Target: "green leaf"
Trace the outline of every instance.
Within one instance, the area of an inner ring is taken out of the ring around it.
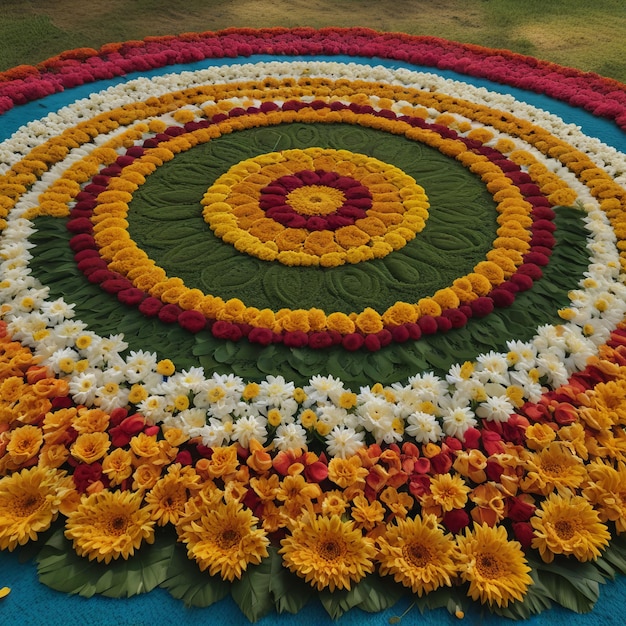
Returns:
[[[344,589],[331,592],[327,590],[321,591],[319,597],[323,606],[331,618],[335,620],[342,616],[346,612],[365,601],[366,598],[357,584],[349,590]]]
[[[71,542],[65,539],[61,528],[50,537],[37,557],[39,579],[44,584],[56,590],[70,594],[78,594],[85,597],[90,597],[97,593],[111,597],[129,597],[150,591],[156,587],[165,579],[175,544],[169,537],[150,545],[145,545],[127,560],[121,559],[112,561],[108,564],[91,561],[76,554],[72,548]]]
[[[260,618],[270,612],[274,607],[274,603],[270,592],[271,570],[271,558],[266,558],[259,565],[250,567],[242,576],[240,580],[233,583],[231,593],[234,600],[244,614],[251,622],[255,622]]]
[[[286,612],[294,614],[299,612],[307,603],[313,595],[314,591],[313,587],[297,576],[291,573],[282,563],[282,559],[278,553],[277,548],[269,548],[271,563],[270,592],[271,592],[275,602],[277,612],[280,613]]]
[[[204,572],[200,572],[195,561],[189,559],[184,548],[180,544],[176,544],[172,558],[169,565],[166,578],[161,582],[160,586],[166,589],[175,598],[183,601],[186,606],[207,607],[224,598],[230,592],[231,584],[223,580],[218,576],[212,576]]]
[[[368,612],[379,612],[387,609],[393,606],[405,594],[406,589],[394,583],[390,577],[381,577],[377,575],[370,575],[360,581],[358,585],[360,593],[364,596],[364,600],[357,606],[361,609]]]

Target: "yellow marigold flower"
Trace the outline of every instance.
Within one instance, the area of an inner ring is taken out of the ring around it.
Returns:
[[[289,510],[296,513],[304,508],[312,502],[321,497],[322,491],[318,483],[308,483],[302,474],[285,476],[280,485],[276,493],[276,499],[285,503]]]
[[[442,474],[431,477],[431,490],[430,495],[426,497],[434,504],[439,506],[445,512],[463,508],[467,502],[470,489],[459,475],[446,474]]]
[[[393,487],[390,486],[385,488],[379,496],[381,501],[386,505],[393,515],[400,519],[404,519],[412,508],[414,503],[414,500],[412,496],[403,492],[399,492]]]
[[[103,432],[108,428],[110,416],[102,410],[97,408],[91,409],[81,408],[78,412],[78,416],[72,421],[72,427],[80,434],[98,432]]]
[[[69,456],[69,451],[65,445],[59,444],[51,444],[45,443],[41,449],[38,461],[38,466],[44,468],[59,468],[66,461]]]
[[[138,404],[144,400],[148,397],[148,392],[146,388],[142,385],[138,384],[134,384],[131,388],[129,394],[128,399],[130,403],[134,404]]]
[[[474,269],[475,273],[482,275],[489,280],[490,283],[494,286],[501,284],[504,280],[504,271],[497,264],[490,261],[482,261],[476,265]]]
[[[418,516],[413,519],[397,520],[395,524],[388,524],[385,534],[378,538],[379,550],[377,557],[381,575],[393,575],[395,581],[410,589],[420,597],[443,586],[452,586],[452,579],[456,573],[456,567],[454,559],[456,545],[450,534],[445,534],[433,515],[425,515],[423,519]]]
[[[206,466],[208,473],[211,478],[220,478],[236,472],[239,466],[239,461],[237,455],[236,446],[229,446],[227,447],[216,447],[213,451],[213,453]]]
[[[383,522],[386,514],[386,510],[378,500],[371,502],[365,497],[362,491],[354,497],[350,515],[357,528],[363,528],[368,531],[372,530],[375,526]]]
[[[470,583],[468,593],[473,600],[479,600],[484,604],[506,607],[511,602],[516,600],[521,601],[532,583],[532,579],[529,575],[530,570],[519,542],[508,540],[506,529],[502,526],[491,528],[486,524],[480,525],[475,522],[473,531],[467,528],[464,535],[457,536],[459,567],[462,579]]]
[[[256,383],[252,382],[247,384],[244,389],[242,393],[243,399],[248,401],[257,397],[260,392],[260,386]]]
[[[256,565],[269,555],[267,548],[269,541],[264,530],[256,527],[259,520],[239,502],[229,501],[228,503],[218,502],[214,505],[201,507],[198,512],[180,519],[177,528],[180,541],[186,544],[189,557],[195,559],[202,571],[209,570],[210,575],[219,575],[224,580],[231,581],[239,579],[250,564]]]
[[[171,376],[175,371],[175,367],[173,363],[170,359],[163,359],[158,362],[156,368],[157,373],[163,376]]]
[[[355,322],[356,327],[362,332],[367,334],[376,333],[383,329],[383,323],[379,314],[373,309],[369,307],[357,315]]]
[[[436,301],[431,298],[421,298],[418,302],[420,316],[424,316],[428,315],[433,316],[437,316],[441,315],[441,307]]]
[[[385,325],[390,325],[395,326],[407,323],[415,323],[418,317],[418,310],[414,305],[403,302],[396,302],[383,313],[382,319]]]
[[[12,431],[6,449],[11,461],[17,465],[24,463],[37,455],[43,443],[43,434],[40,428],[30,424],[27,424]]]
[[[529,456],[524,465],[527,474],[520,483],[521,488],[528,493],[537,493],[545,496],[556,490],[561,493],[571,489],[575,489],[581,485],[587,476],[586,470],[583,461],[572,453],[564,442],[555,441],[539,452]]]
[[[341,488],[346,488],[358,484],[364,484],[365,479],[369,472],[368,469],[362,466],[361,458],[355,455],[344,459],[337,457],[333,457],[328,464],[328,475],[329,479]]]
[[[338,312],[334,312],[328,315],[327,321],[328,329],[336,331],[342,334],[349,334],[355,332],[355,325],[353,320],[351,320],[349,316],[343,313]]]
[[[131,452],[122,448],[115,448],[112,452],[105,457],[102,463],[102,469],[110,481],[110,486],[117,486],[132,475],[133,471],[132,461],[133,459]]]
[[[130,443],[130,447],[133,453],[140,459],[145,459],[160,456],[161,449],[157,440],[156,436],[147,435],[143,432],[141,432],[131,438]]]
[[[432,298],[441,308],[443,310],[458,307],[460,303],[459,299],[455,292],[450,288],[444,288],[436,291]]]
[[[109,437],[106,432],[97,432],[91,433],[87,432],[79,435],[76,440],[72,445],[70,449],[71,455],[76,459],[85,463],[90,464],[104,457],[111,445]]]
[[[191,467],[183,467],[179,464],[174,464],[169,466],[167,474],[158,480],[154,486],[145,496],[146,508],[151,514],[151,518],[155,520],[160,527],[170,523],[175,525],[184,512],[186,504],[191,494],[199,489],[198,484],[200,477]]]
[[[139,465],[134,471],[132,477],[133,478],[132,489],[136,491],[141,491],[151,489],[156,483],[160,477],[162,469],[162,465],[155,465],[149,462]]]
[[[540,450],[546,447],[556,439],[556,430],[549,424],[535,423],[527,427],[525,431],[526,446],[532,450]]]
[[[299,420],[301,424],[304,428],[309,429],[315,426],[317,422],[317,414],[311,409],[306,409],[299,415]]]
[[[600,521],[599,515],[586,498],[569,494],[565,495],[551,494],[542,504],[530,521],[535,531],[531,547],[538,549],[543,560],[548,563],[552,562],[555,554],[570,555],[583,562],[596,559],[601,554],[601,550],[607,546],[611,537],[606,525]]]
[[[143,542],[154,543],[154,521],[150,519],[149,510],[141,508],[142,494],[128,491],[112,491],[104,490],[83,498],[75,511],[69,514],[66,524],[65,536],[73,541],[73,546],[78,555],[109,564],[111,560],[121,558],[128,559]]]
[[[36,540],[38,533],[46,531],[57,516],[63,500],[71,490],[70,483],[64,480],[66,473],[55,469],[34,467],[25,469],[0,479],[0,549],[14,550],[18,545],[24,545],[30,540]]]
[[[346,391],[341,394],[339,398],[337,403],[339,407],[348,410],[356,406],[357,402],[357,395],[353,392],[348,392]]]
[[[321,513],[328,517],[334,515],[341,517],[346,511],[349,505],[344,492],[340,490],[333,490],[324,492],[321,502]]]
[[[286,567],[320,591],[328,589],[332,592],[336,589],[350,589],[352,584],[358,582],[374,569],[373,559],[376,553],[373,540],[363,536],[361,531],[355,528],[353,521],[343,521],[336,515],[329,517],[315,516],[308,512],[295,523],[290,535],[281,541],[279,553],[283,555],[283,561]]]
[[[308,311],[300,309],[297,309],[284,316],[280,321],[282,328],[286,331],[297,331],[308,332],[310,328]]]
[[[370,235],[355,225],[350,225],[338,229],[335,233],[335,239],[339,245],[346,249],[368,244],[370,240]]]

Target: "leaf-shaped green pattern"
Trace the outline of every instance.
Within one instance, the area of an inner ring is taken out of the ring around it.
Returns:
[[[233,583],[231,591],[232,597],[249,621],[254,622],[271,611],[274,607],[274,603],[270,592],[271,570],[272,571],[271,559],[268,557],[262,561],[259,565],[253,566],[249,566],[245,573],[243,573],[241,579]]]

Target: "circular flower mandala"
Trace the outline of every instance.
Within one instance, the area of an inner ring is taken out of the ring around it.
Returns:
[[[522,618],[551,604],[550,584],[558,584],[589,611],[610,566],[595,561],[625,527],[624,368],[626,158],[620,129],[626,128],[626,89],[618,83],[511,54],[413,37],[350,29],[296,29],[192,35],[82,50],[5,74],[0,84],[0,110],[48,95],[56,108],[56,91],[89,82],[172,63],[200,62],[188,72],[140,78],[109,87],[16,129],[7,123],[0,162],[0,547],[12,550],[66,517],[49,547],[53,551],[67,539],[96,572],[111,561],[123,572],[129,557],[144,559],[162,584],[208,603],[233,586],[233,595],[251,620],[272,607],[300,608],[284,567],[320,592],[333,615],[356,603],[370,611],[389,577],[418,595],[463,593],[499,614]],[[593,575],[583,597],[561,572],[579,561]],[[530,95],[530,88],[578,107],[565,121],[548,112],[553,99]],[[166,534],[171,523],[186,546],[189,563],[173,555]],[[53,587],[63,555],[54,555],[39,572]],[[501,83],[517,86],[533,105],[503,94]],[[421,70],[420,66],[454,69],[455,81]],[[279,53],[275,60],[251,63],[231,57]],[[163,549],[182,571],[162,573]],[[548,582],[533,588],[529,564]],[[259,590],[260,603],[243,599],[247,588]],[[377,65],[337,54],[376,56]],[[608,130],[586,131],[588,118],[602,128],[601,115]],[[467,75],[495,81],[479,89]]]

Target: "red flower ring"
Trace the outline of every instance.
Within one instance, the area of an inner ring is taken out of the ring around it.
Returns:
[[[184,310],[176,304],[166,303],[135,287],[128,278],[110,270],[106,261],[100,257],[92,234],[93,226],[89,218],[98,204],[98,195],[107,189],[108,180],[118,176],[148,149],[164,144],[176,136],[207,128],[228,118],[261,113],[262,109],[276,111],[273,107],[251,107],[247,110],[232,109],[228,115],[220,114],[209,120],[193,121],[180,126],[172,126],[143,142],[142,146],[133,146],[114,163],[102,169],[78,195],[67,228],[76,234],[71,241],[78,265],[90,282],[98,284],[125,304],[135,306],[147,316],[157,316],[165,323],[177,323],[194,334],[208,328],[215,337],[235,341],[245,338],[252,342],[264,345],[281,342],[288,346],[321,349],[340,344],[351,352],[362,347],[373,352],[393,342],[402,342],[464,326],[470,317],[485,317],[496,307],[507,307],[513,303],[517,293],[530,289],[534,281],[542,277],[541,266],[547,265],[555,242],[553,219],[555,215],[548,199],[521,168],[498,151],[461,135],[447,126],[427,122],[422,118],[396,114],[389,110],[376,111],[371,106],[334,102],[330,105],[316,101],[310,104],[299,101],[286,101],[280,109],[290,111],[312,108],[318,111],[323,105],[335,111],[346,109],[354,112],[403,121],[414,127],[432,130],[441,136],[461,141],[472,151],[485,157],[502,168],[506,176],[517,186],[525,201],[532,205],[532,219],[530,249],[523,256],[523,262],[510,277],[487,294],[469,302],[461,302],[459,307],[446,309],[438,316],[423,315],[416,323],[405,323],[386,327],[376,333],[355,332],[343,335],[334,331],[301,332],[297,331],[274,332],[270,329],[207,317],[197,310]],[[315,179],[321,180],[320,173],[313,172]],[[288,187],[281,183],[286,192]]]
[[[266,216],[289,228],[304,228],[308,230],[335,230],[341,227],[352,225],[358,220],[367,217],[367,211],[372,205],[372,196],[368,189],[358,181],[348,176],[340,176],[337,172],[304,170],[289,176],[282,176],[261,190],[259,205],[265,212]],[[290,199],[291,193],[306,186],[322,186],[341,191],[344,200],[336,210],[323,214],[315,213],[308,215],[296,209]]]

